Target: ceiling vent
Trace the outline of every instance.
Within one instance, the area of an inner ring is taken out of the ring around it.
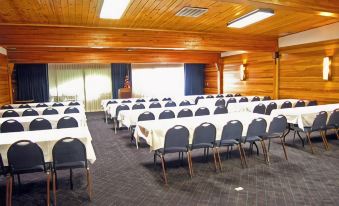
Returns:
[[[193,17],[198,17],[207,12],[208,10],[207,8],[191,7],[183,7],[180,11],[176,13],[176,16]]]

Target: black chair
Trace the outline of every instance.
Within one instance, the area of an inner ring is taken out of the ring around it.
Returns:
[[[69,107],[65,109],[64,114],[68,114],[79,113],[81,112],[77,109],[79,108],[73,107]]]
[[[223,98],[225,96],[221,94],[219,94],[215,96],[217,97],[215,98]]]
[[[214,110],[214,114],[224,114],[228,113],[228,111],[226,107],[224,106],[220,106],[216,107],[216,109]]]
[[[226,97],[233,97],[233,94],[226,94]]]
[[[24,131],[23,125],[19,122],[15,120],[10,120],[12,119],[8,120],[7,120],[1,124],[0,131],[2,133],[16,132],[20,132]]]
[[[122,100],[121,103],[131,103],[131,100]]]
[[[217,152],[219,163],[220,170],[222,170],[222,165],[219,151],[218,146],[219,148],[227,146],[227,152],[229,151],[229,147],[233,148],[234,145],[237,145],[238,147],[242,167],[247,166],[246,159],[242,145],[240,141],[242,137],[243,127],[242,123],[237,120],[233,120],[228,122],[227,123],[223,128],[221,138],[218,144],[217,151]]]
[[[253,102],[258,101],[260,101],[260,98],[258,96],[254,96],[256,97],[253,97],[251,101]]]
[[[6,111],[2,114],[2,118],[13,117],[19,117],[19,115],[16,111],[12,110],[8,110]]]
[[[59,107],[64,106],[64,104],[59,102],[54,102],[56,103],[53,103],[52,107]]]
[[[237,93],[233,96],[237,97],[242,95],[238,93]]]
[[[302,100],[298,100],[296,104],[295,103],[295,107],[305,107],[305,102]]]
[[[156,163],[157,156],[159,156],[161,160],[163,175],[164,181],[167,186],[167,177],[165,167],[165,160],[164,158],[166,154],[171,153],[176,153],[183,154],[185,151],[187,155],[187,160],[189,168],[189,173],[191,178],[192,177],[192,173],[191,166],[192,166],[191,155],[189,149],[189,132],[187,128],[181,125],[176,125],[167,131],[165,136],[164,147],[155,151],[154,154],[154,165],[155,167]]]
[[[246,97],[241,97],[239,101],[240,102],[248,102],[248,98]]]
[[[70,128],[80,127],[79,126],[77,120],[75,118],[67,116],[65,116],[58,120],[57,127],[57,129]]]
[[[266,101],[271,100],[271,97],[269,96],[264,96],[263,99],[263,101]]]
[[[306,105],[309,106],[317,106],[318,104],[316,100],[311,100],[313,101],[308,101],[310,102]]]
[[[205,99],[214,98],[214,96],[213,95],[209,95],[205,97],[207,98]]]
[[[145,99],[137,99],[136,101],[137,103],[146,102]]]
[[[236,103],[238,101],[234,98],[229,98],[227,102],[227,104],[234,103]]]
[[[138,116],[138,122],[140,121],[144,121],[155,120],[155,117],[153,113],[148,111],[146,111],[142,113]],[[131,133],[131,143],[133,143],[134,137],[135,125],[133,125],[130,127]],[[137,147],[138,142],[136,141],[135,142]]]
[[[21,108],[30,108],[32,107],[28,104],[22,104],[18,107]]]
[[[265,113],[266,115],[270,115],[272,111],[272,110],[277,109],[277,104],[274,102],[270,102],[266,109]]]
[[[225,106],[226,103],[224,99],[219,99],[215,102],[215,106]]]
[[[8,171],[6,166],[5,168],[3,161],[1,153],[0,154],[0,177],[3,176],[7,178]],[[8,184],[6,184],[6,206],[9,205],[8,202],[8,194],[9,196],[8,188],[9,190]],[[6,182],[7,183],[7,179]]]
[[[172,101],[172,99],[168,97],[167,98],[163,98],[162,101]]]
[[[192,104],[187,100],[182,100],[184,101],[180,102],[179,106],[187,106]]]
[[[161,108],[161,104],[158,102],[152,102],[149,106],[149,108]]]
[[[23,140],[15,142],[11,145],[7,152],[7,156],[10,176],[8,180],[9,190],[8,188],[9,193],[8,200],[8,205],[12,205],[12,201],[13,181],[15,175],[17,174],[20,185],[20,175],[23,174],[42,172],[47,173],[47,198],[46,196],[47,205],[50,205],[50,176],[49,169],[45,162],[43,153],[41,149],[37,144],[27,140]]]
[[[47,107],[48,107],[48,105],[44,103],[38,103],[36,106],[36,108]]]
[[[213,124],[206,122],[205,122],[196,127],[194,131],[192,143],[190,147],[191,152],[196,149],[204,149],[204,156],[206,160],[209,154],[209,149],[212,148],[213,152],[213,156],[215,168],[215,171],[217,171],[217,161],[215,149],[216,133],[216,128]],[[193,166],[191,161],[191,172],[193,176]]]
[[[157,98],[152,98],[148,101],[151,102],[159,101],[159,99]]]
[[[137,103],[132,106],[132,110],[145,109],[145,106],[141,103]]]
[[[175,113],[171,110],[165,110],[163,111],[159,114],[159,118],[157,119],[170,119],[175,118]]]
[[[176,107],[176,103],[173,101],[169,101],[163,106],[166,107]]]
[[[51,124],[47,119],[41,118],[37,118],[35,119],[30,123],[29,128],[30,131],[43,130],[53,129],[52,128]]]
[[[53,164],[52,173],[53,185],[54,203],[56,206],[56,199],[57,177],[57,170],[70,170],[70,185],[72,191],[73,189],[73,169],[82,168],[86,170],[87,180],[87,190],[90,201],[92,198],[92,183],[89,166],[88,167],[86,148],[84,144],[78,139],[74,138],[66,137],[56,142],[54,146],[52,151],[53,159]]]
[[[70,102],[68,106],[80,106],[80,103],[78,102]]]
[[[118,127],[119,129],[119,123],[117,119],[120,112],[121,111],[125,110],[129,110],[130,109],[128,105],[122,104],[120,105],[116,108],[116,113],[114,119],[113,117],[113,122],[115,130],[115,134],[117,129]]]
[[[264,104],[260,103],[254,107],[253,112],[253,113],[264,114],[265,114],[266,108],[266,106]]]
[[[111,104],[117,104],[118,102],[114,100],[111,100],[107,102],[106,105],[107,106]]]
[[[193,114],[192,110],[188,109],[189,108],[185,108],[181,110],[180,110],[177,116],[177,118],[188,117],[192,117],[193,115]]]
[[[329,120],[327,124],[327,128],[325,129],[331,130],[331,129],[335,130],[338,141],[339,139],[339,132],[338,134],[339,126],[339,109],[335,109],[337,110],[334,110],[330,116]]]
[[[289,101],[285,101],[281,106],[280,108],[283,109],[288,108],[292,108],[292,103]]]
[[[7,104],[8,105],[3,105],[2,104],[1,109],[14,109],[11,105]]]
[[[32,109],[26,109],[22,114],[22,116],[39,116],[38,112],[36,110]]]
[[[198,108],[195,112],[195,116],[199,116],[210,115],[210,112],[208,108],[204,107],[202,107]]]
[[[48,108],[44,109],[44,110],[42,114],[45,115],[58,115],[58,111],[56,109],[52,108]]]
[[[204,97],[202,96],[198,96],[197,98],[196,96],[195,103],[196,105],[198,103],[200,99],[204,99]]]

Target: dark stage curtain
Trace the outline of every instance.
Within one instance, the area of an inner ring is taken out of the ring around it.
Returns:
[[[34,100],[34,102],[49,102],[49,96],[48,73],[48,64],[15,64],[16,75],[17,91],[17,100]]]
[[[113,99],[114,99],[118,98],[118,91],[119,89],[124,87],[124,82],[126,75],[129,75],[129,80],[131,87],[132,81],[131,64],[121,63],[112,63],[111,66],[112,84],[112,93]]]
[[[205,64],[186,64],[184,65],[185,79],[185,95],[199,95],[204,94],[204,74]]]

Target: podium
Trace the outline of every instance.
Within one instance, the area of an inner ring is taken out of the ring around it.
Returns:
[[[118,98],[120,99],[131,98],[132,96],[132,89],[130,88],[120,88],[118,91]]]

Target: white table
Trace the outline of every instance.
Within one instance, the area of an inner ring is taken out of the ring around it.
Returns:
[[[0,152],[2,156],[5,165],[8,165],[7,156],[7,152],[11,144],[15,143],[16,141],[23,140],[29,140],[38,144],[41,148],[44,154],[45,162],[52,162],[52,151],[53,147],[57,141],[63,138],[68,137],[77,138],[84,143],[85,147],[86,145],[87,158],[91,163],[95,163],[96,157],[92,144],[92,138],[90,133],[87,127],[79,127],[77,128],[58,129],[48,130],[33,131],[10,133],[6,133],[0,134]]]
[[[228,121],[235,120],[239,120],[243,125],[243,136],[245,136],[249,125],[254,119],[259,118],[264,118],[267,122],[267,127],[268,129],[272,118],[271,116],[245,112],[240,112],[238,113],[222,114],[218,115],[202,116],[182,118],[161,120],[143,121],[137,123],[134,135],[137,142],[141,138],[145,139],[151,150],[156,150],[164,147],[164,143],[166,132],[171,128],[176,125],[182,125],[188,128],[190,134],[189,137],[189,143],[192,143],[193,136],[195,128],[202,123],[207,122],[211,123],[215,125],[217,130],[216,136],[216,140],[220,140],[222,132],[223,127]]]
[[[80,104],[80,105],[77,106],[83,106],[83,104],[81,102],[77,101],[68,101],[64,102],[49,102],[33,103],[26,103],[33,108],[37,108],[35,107],[39,104],[45,104],[49,107],[53,107],[51,106],[55,103],[61,103],[65,106],[70,106],[68,105],[72,102],[76,102]],[[23,105],[21,104],[9,104],[15,109],[19,108],[20,105]]]
[[[63,117],[68,116],[75,118],[77,120],[79,127],[82,127],[87,126],[86,120],[87,122],[86,115],[84,114],[80,114],[76,113],[74,114],[69,114],[53,115],[35,116],[15,117],[4,118],[0,118],[0,125],[1,127],[2,123],[8,120],[15,120],[19,122],[23,125],[25,131],[29,131],[29,126],[32,121],[37,118],[43,118],[48,120],[51,124],[53,129],[56,129],[58,121]]]
[[[57,110],[59,114],[64,114],[64,112],[67,108],[72,107],[74,107],[78,109],[80,113],[81,114],[85,114],[85,110],[83,106],[62,106],[58,107],[49,107]],[[45,107],[40,107],[38,108],[33,108],[34,110],[38,112],[39,115],[42,115],[44,110],[47,108]],[[11,109],[17,112],[21,117],[22,115],[22,113],[28,108],[19,108],[21,109],[17,108],[19,109]],[[7,110],[0,110],[0,117],[2,117],[3,113],[9,109],[5,109]],[[9,110],[11,110],[10,108]]]

